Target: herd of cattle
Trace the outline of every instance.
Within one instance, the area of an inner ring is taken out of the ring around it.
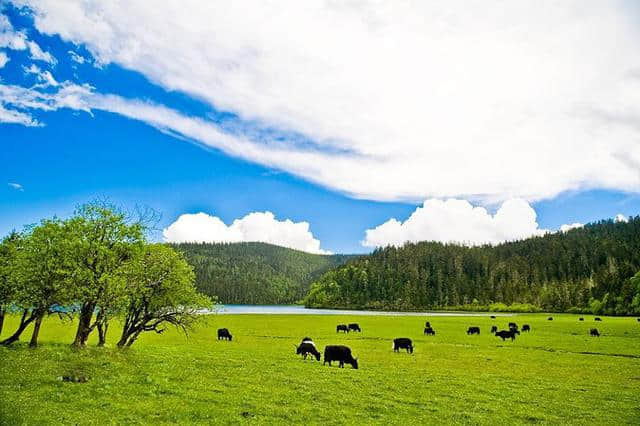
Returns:
[[[343,368],[345,363],[351,365],[353,369],[358,369],[358,359],[354,358],[349,347],[342,345],[327,345],[324,350],[324,360],[323,365],[335,361],[339,363],[339,367]],[[529,324],[523,324],[521,328],[515,322],[509,322],[508,326],[509,330],[498,330],[497,326],[493,325],[489,332],[504,341],[507,339],[515,340],[516,335],[520,335],[520,332],[530,332],[531,328]],[[295,345],[297,355],[301,355],[306,360],[310,355],[320,362],[321,354],[312,339],[308,337],[304,337],[299,345]],[[413,353],[414,347],[411,338],[400,337],[393,340],[392,347],[394,352],[398,352],[402,349],[409,353]],[[358,323],[351,323],[349,324],[339,324],[336,328],[336,333],[362,332]],[[232,341],[232,336],[227,328],[219,328],[217,334],[219,340],[225,340]],[[435,331],[432,327],[429,321],[426,321],[423,334],[429,336],[435,336]],[[467,335],[480,335],[480,327],[474,326],[470,326],[467,330]],[[599,331],[595,328],[590,328],[590,336],[595,337],[600,337]],[[595,317],[594,321],[602,321],[600,317]],[[549,322],[553,320],[553,317],[548,317]],[[584,318],[580,316],[579,321],[584,321]],[[490,319],[497,319],[493,314]]]

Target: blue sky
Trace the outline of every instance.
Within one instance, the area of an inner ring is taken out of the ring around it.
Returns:
[[[504,64],[514,81],[494,81],[471,54],[450,66],[477,65],[477,74],[441,72],[408,45],[406,57],[391,50],[368,55],[367,43],[377,46],[380,28],[387,31],[384,38],[402,42],[405,35],[373,10],[329,11],[361,40],[353,63],[349,62],[354,50],[340,51],[341,42],[302,34],[297,46],[271,28],[252,29],[252,16],[225,11],[241,30],[230,32],[222,21],[201,27],[214,33],[188,32],[199,25],[197,11],[176,18],[175,37],[164,37],[163,22],[145,22],[144,5],[133,6],[126,16],[113,8],[95,11],[80,2],[68,2],[73,14],[52,2],[5,4],[0,27],[0,131],[0,235],[47,216],[69,216],[76,205],[100,197],[132,210],[137,205],[150,206],[162,215],[154,240],[262,240],[315,252],[366,252],[378,245],[399,244],[407,240],[494,242],[558,230],[562,225],[640,214],[640,116],[637,107],[640,65],[621,49],[610,61],[607,74],[587,52],[568,61],[560,45],[550,67],[530,76],[525,58],[515,65],[512,55]],[[466,12],[460,11],[455,40],[436,34],[424,34],[424,57],[444,46],[466,52],[463,41],[480,30]],[[537,29],[525,44],[543,48],[548,31],[560,31],[576,18],[558,9],[558,27]],[[375,64],[386,54],[406,67],[391,66],[375,78],[357,68],[360,62]],[[601,31],[609,33],[612,18],[625,20],[629,10],[601,10],[599,5],[585,11],[596,19],[604,14]],[[516,47],[494,42],[509,35],[501,32],[478,43],[489,55]],[[292,9],[285,22],[323,22],[317,15]],[[597,84],[600,96],[616,108],[600,111],[586,89]],[[632,49],[639,40],[633,28],[614,35]],[[465,102],[430,104],[431,96],[410,97],[413,92],[448,99],[461,95]],[[571,53],[593,42],[581,36],[566,45]],[[564,85],[579,67],[588,70],[583,82]],[[412,68],[429,70],[436,86],[407,71]],[[136,18],[145,32],[132,31],[124,20]],[[513,10],[523,27],[531,25],[523,10]],[[603,37],[592,49],[600,51],[611,41]],[[174,20],[175,10],[160,10],[158,15]],[[594,104],[572,117],[565,112]],[[403,18],[415,13],[393,10]],[[623,78],[611,78],[617,66]],[[513,87],[532,86],[515,94]],[[466,83],[464,94],[454,91]],[[487,105],[501,105],[487,113]],[[398,105],[397,93],[406,93]],[[495,102],[484,104],[487,94]]]

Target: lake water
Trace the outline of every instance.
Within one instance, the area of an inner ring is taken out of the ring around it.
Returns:
[[[397,312],[379,311],[328,309],[309,309],[299,305],[235,305],[230,304],[221,306],[217,314],[292,314],[315,315],[361,315],[384,316],[465,316],[472,317],[489,315],[485,312],[481,313],[473,312]],[[504,313],[491,313],[491,315],[502,316],[511,316],[514,314]]]

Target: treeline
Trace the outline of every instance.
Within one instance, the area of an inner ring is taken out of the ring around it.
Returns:
[[[194,268],[196,276],[196,285],[199,291],[209,295],[215,295],[221,303],[234,304],[277,304],[292,303],[302,300],[308,293],[311,283],[320,277],[324,272],[345,262],[351,256],[345,255],[317,255],[265,243],[249,242],[247,243],[184,243],[172,245],[176,250],[180,251]]]
[[[560,232],[494,246],[471,247],[433,242],[409,243],[400,248],[390,247],[378,249],[371,254],[353,260],[324,274],[313,286],[305,300],[307,307],[337,307],[410,310],[442,308],[468,309],[569,311],[619,315],[640,313],[640,275],[631,279],[640,269],[640,215],[625,222],[603,221],[564,233]]]
[[[167,323],[186,331],[196,322],[198,310],[212,307],[212,300],[196,291],[194,270],[179,253],[164,244],[149,244],[145,238],[146,228],[144,216],[133,221],[113,207],[102,203],[92,203],[80,207],[71,218],[64,220],[53,218],[25,228],[22,232],[14,232],[0,241],[0,336],[3,332],[5,314],[16,311],[20,319],[17,329],[0,341],[0,345],[8,345],[17,341],[28,327],[33,324],[30,346],[37,346],[43,319],[49,315],[56,315],[64,319],[77,318],[77,330],[72,345],[79,347],[85,346],[94,329],[98,331],[98,346],[105,345],[110,319],[119,317],[123,325],[117,345],[121,347],[131,346],[141,333],[151,331],[162,333]]]

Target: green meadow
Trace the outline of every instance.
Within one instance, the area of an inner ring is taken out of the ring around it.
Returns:
[[[553,315],[554,321],[547,321],[548,314],[501,316],[492,321],[488,314],[478,317],[255,315],[211,315],[187,338],[172,328],[161,334],[145,333],[131,349],[119,350],[114,347],[119,333],[118,324],[111,324],[108,348],[96,348],[94,339],[85,350],[71,349],[75,325],[50,317],[43,324],[39,348],[27,348],[29,330],[18,345],[0,349],[0,424],[229,424],[251,422],[259,423],[362,424],[435,424],[450,423],[493,424],[548,423],[597,424],[637,424],[640,420],[640,323],[634,318],[603,317],[603,322],[595,322],[591,315],[580,323],[575,315]],[[313,338],[321,352],[326,344],[347,344],[360,363],[358,371],[347,365],[343,369],[296,356],[294,347],[305,335]],[[531,325],[532,331],[518,336],[515,342],[504,342],[488,333],[492,323],[506,329],[508,321]],[[414,340],[415,353],[393,353],[391,345],[394,337],[409,337]],[[359,322],[363,333],[335,334],[336,323]],[[218,327],[228,327],[234,337],[233,342],[217,341],[214,336]],[[424,320],[429,320],[437,334],[433,337],[423,337]],[[61,381],[64,375],[88,377],[86,384]],[[466,336],[466,329],[473,324],[481,327],[481,336]],[[5,336],[14,328],[18,318],[10,317],[5,327]],[[597,327],[603,336],[594,339],[588,335],[590,327]]]

